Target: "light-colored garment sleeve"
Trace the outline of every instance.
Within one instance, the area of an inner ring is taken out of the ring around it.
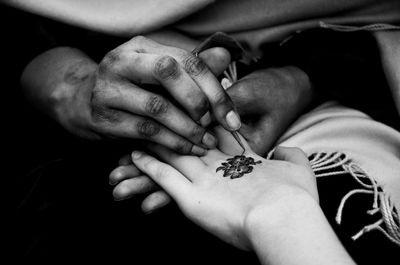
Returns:
[[[159,0],[3,0],[5,4],[21,9],[25,11],[53,19],[76,26],[113,35],[132,36],[149,32],[154,30],[159,29],[193,13],[213,2],[213,0],[175,0],[171,1]]]

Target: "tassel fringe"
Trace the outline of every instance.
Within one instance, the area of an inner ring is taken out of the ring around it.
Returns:
[[[374,179],[370,176],[366,172],[353,162],[344,154],[337,152],[333,153],[318,153],[314,154],[309,157],[310,163],[316,177],[330,176],[335,175],[349,174],[359,183],[362,188],[353,190],[347,193],[342,199],[337,211],[337,214],[335,219],[338,224],[341,224],[343,215],[343,211],[346,201],[356,194],[369,194],[373,195],[373,201],[372,208],[366,212],[370,215],[374,215],[381,214],[381,218],[375,222],[365,226],[351,238],[356,240],[365,234],[371,231],[376,230],[382,233],[391,241],[400,247],[400,219],[395,207],[391,200]],[[326,172],[327,170],[331,170],[335,169],[334,171]]]

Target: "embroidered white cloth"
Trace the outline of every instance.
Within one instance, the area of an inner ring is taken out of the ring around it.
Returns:
[[[299,118],[278,141],[278,145],[301,147],[308,155],[315,154],[332,154],[344,154],[346,158],[343,168],[355,177],[366,177],[375,182],[382,191],[374,190],[372,185],[369,193],[374,194],[379,201],[373,207],[378,213],[378,208],[383,216],[381,222],[385,222],[386,230],[400,246],[400,239],[399,216],[396,214],[400,212],[400,132],[373,120],[362,112],[341,106],[335,102],[327,102]],[[340,164],[340,159],[337,155],[336,164]],[[343,178],[340,174],[333,174]],[[342,218],[339,215],[337,222]],[[330,175],[328,173],[320,176]]]

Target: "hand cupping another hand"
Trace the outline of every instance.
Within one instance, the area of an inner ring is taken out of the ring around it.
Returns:
[[[310,106],[315,97],[313,89],[307,75],[300,68],[289,66],[278,68],[269,68],[256,71],[246,76],[230,87],[227,91],[232,100],[237,108],[242,120],[242,125],[240,132],[248,142],[253,151],[261,156],[265,156],[273,146],[277,140],[292,123],[296,119]]]
[[[318,201],[318,195],[315,183],[315,179],[307,158],[300,149],[279,147],[275,151],[273,160],[266,160],[249,150],[245,155],[263,163],[254,165],[252,172],[235,179],[224,177],[222,171],[215,172],[217,168],[231,156],[216,149],[210,150],[204,157],[188,156],[182,156],[162,146],[151,144],[149,147],[163,162],[143,152],[134,151],[132,155],[133,164],[125,166],[125,175],[121,173],[118,180],[112,179],[117,182],[122,181],[114,188],[114,195],[121,198],[132,196],[136,192],[131,188],[140,185],[149,187],[147,179],[143,178],[143,175],[149,176],[153,182],[158,185],[175,200],[180,208],[187,217],[205,229],[231,244],[242,249],[250,249],[246,227],[249,220],[260,211],[276,217],[280,215],[278,208],[285,201],[289,201],[306,196]],[[217,135],[226,139],[230,137],[231,144],[234,144],[234,139],[225,131],[218,128]],[[154,195],[154,201],[163,196],[159,193]],[[137,177],[126,178],[130,174]],[[143,207],[152,207],[150,199],[148,206]],[[125,160],[120,162],[127,164]]]

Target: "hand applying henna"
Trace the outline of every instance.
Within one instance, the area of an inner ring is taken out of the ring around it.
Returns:
[[[241,60],[246,60],[246,54],[239,43],[236,40],[222,32],[217,32],[198,45],[192,52],[197,58],[200,52],[206,49],[213,47],[223,47],[227,49],[233,55],[231,59],[235,60],[241,57]],[[245,148],[238,135],[238,131],[241,126],[241,121],[239,116],[237,112],[231,109],[225,116],[228,127],[224,126],[224,122],[220,124],[230,131],[235,139],[240,145],[243,149],[243,153],[245,152]],[[222,82],[222,88],[227,89]],[[234,80],[237,80],[235,72]],[[235,66],[235,61],[233,61],[233,65]]]

